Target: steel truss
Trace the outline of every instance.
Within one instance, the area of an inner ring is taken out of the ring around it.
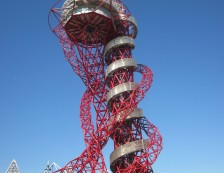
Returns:
[[[127,8],[120,0],[68,0],[63,4],[60,0],[52,7],[49,17],[49,23],[52,30],[59,38],[66,58],[73,70],[81,79],[85,85],[86,89],[81,100],[80,109],[81,128],[83,129],[84,139],[87,147],[80,156],[69,162],[66,166],[55,172],[60,173],[87,172],[95,173],[98,172],[107,172],[102,151],[110,136],[114,142],[114,150],[111,154],[110,159],[110,168],[113,173],[152,173],[153,171],[151,167],[162,149],[162,138],[157,128],[146,119],[141,109],[137,107],[139,102],[144,98],[152,83],[153,75],[151,71],[147,66],[139,64],[132,58],[132,51],[135,46],[134,39],[136,38],[138,30],[136,21]],[[93,122],[90,105],[93,104],[96,114],[96,129]],[[143,75],[139,83],[134,82],[134,75],[135,71]],[[52,22],[51,16],[58,20]],[[145,133],[148,139],[143,139]],[[57,23],[53,27],[52,23]]]

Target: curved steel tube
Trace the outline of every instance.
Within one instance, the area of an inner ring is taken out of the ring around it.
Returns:
[[[108,57],[108,55],[113,48],[119,47],[124,45],[128,45],[132,48],[134,48],[135,44],[134,43],[134,39],[132,37],[126,36],[121,36],[123,37],[118,37],[110,41],[106,46],[104,52],[104,56],[106,60]]]
[[[136,89],[138,87],[138,83],[134,82],[128,82],[118,85],[110,90],[107,95],[107,98],[106,99],[108,103],[108,108],[110,108],[110,99],[111,99],[116,96],[120,94],[128,91],[132,91]]]
[[[126,120],[137,118],[141,118],[143,117],[143,113],[142,109],[138,108],[135,109],[135,110],[128,115],[125,119]],[[122,119],[125,115],[126,117],[126,111],[125,113],[123,112],[119,112],[121,113],[110,118],[112,119],[109,120],[109,124],[114,124],[114,120],[116,122],[118,122],[122,121]],[[109,125],[108,128],[109,131],[112,127],[112,125]]]
[[[132,67],[137,68],[137,64],[135,60],[134,59],[126,58],[125,59],[121,59],[114,62],[109,65],[106,71],[105,77],[107,78],[109,74],[110,76],[111,74],[112,73],[116,70],[122,68]]]
[[[135,26],[136,30],[137,28],[137,23],[134,17],[132,16],[128,16],[130,17],[126,20],[131,23]]]
[[[145,139],[143,140],[143,139],[141,140],[130,142],[119,147],[112,152],[110,156],[110,165],[112,166],[116,160],[125,155],[131,154],[131,153],[145,149],[149,144],[150,143],[149,139]]]
[[[143,117],[143,113],[142,109],[138,108],[137,107],[134,111],[129,114],[126,118],[126,120],[134,118],[142,118]],[[112,117],[111,120],[112,122],[115,118],[116,120],[114,121],[118,121],[117,122],[121,120],[123,116],[127,115],[126,114],[122,112],[119,112],[121,113],[117,115]]]
[[[136,38],[138,32],[138,28],[137,23],[134,17],[132,16],[128,16],[130,17],[126,20],[129,22],[130,22],[134,31],[133,30],[133,35],[131,35],[132,38]]]

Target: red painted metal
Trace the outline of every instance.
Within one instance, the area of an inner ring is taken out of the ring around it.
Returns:
[[[148,138],[148,145],[143,149],[124,155],[111,165],[112,172],[121,173],[153,173],[151,166],[154,163],[162,148],[162,138],[157,128],[144,117],[127,120],[128,115],[136,109],[138,104],[144,97],[151,85],[153,76],[151,70],[146,66],[138,64],[136,69],[128,67],[115,70],[112,75],[105,79],[105,67],[118,60],[123,59],[132,58],[132,54],[130,44],[115,47],[109,54],[109,58],[104,59],[104,53],[105,47],[111,40],[121,36],[135,37],[132,26],[127,19],[131,16],[130,12],[120,0],[70,0],[73,15],[65,22],[63,18],[66,8],[62,7],[61,0],[59,0],[52,8],[49,17],[49,23],[52,30],[59,38],[66,58],[73,70],[81,79],[86,86],[86,90],[81,100],[80,109],[81,128],[83,129],[84,140],[87,146],[80,156],[71,161],[61,169],[55,172],[60,173],[89,172],[93,173],[98,172],[106,173],[108,170],[106,167],[102,151],[110,136],[114,142],[114,149],[134,141],[142,140],[144,132]],[[115,97],[110,100],[110,107],[108,107],[106,99],[109,90],[126,82],[134,82],[134,72],[138,72],[142,74],[142,79],[135,90],[125,92]],[[89,6],[90,3],[95,5],[91,7],[87,13],[80,13],[76,12],[77,4],[81,2],[82,7]],[[95,129],[90,108],[91,103],[96,111],[96,122]],[[106,8],[110,12],[109,16],[102,15],[96,11],[101,8]],[[115,117],[122,113],[118,122]],[[121,9],[115,9],[112,4],[114,4]],[[54,16],[54,20],[50,20],[51,16]]]

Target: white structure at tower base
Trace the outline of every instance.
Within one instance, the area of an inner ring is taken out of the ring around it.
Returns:
[[[12,160],[12,161],[6,172],[7,173],[20,173],[19,169],[17,165],[16,160]]]

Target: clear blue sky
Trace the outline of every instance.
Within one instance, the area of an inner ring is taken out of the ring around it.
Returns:
[[[154,71],[154,82],[151,89],[139,106],[143,109],[146,116],[159,128],[164,140],[164,148],[162,152],[154,166],[155,173],[224,173],[224,56],[224,0],[124,0],[127,6],[138,21],[139,33],[136,42],[136,47],[133,53],[138,63],[146,64]],[[34,1],[22,0],[18,1],[2,1],[0,13],[0,133],[0,172],[5,172],[12,159],[17,160],[21,173],[41,173],[48,159],[63,166],[72,159],[78,156],[85,148],[80,127],[79,112],[79,103],[85,88],[81,81],[74,73],[65,59],[58,40],[49,30],[47,21],[48,13],[54,1]],[[106,161],[109,162],[109,153],[113,150],[110,143],[104,150]]]

